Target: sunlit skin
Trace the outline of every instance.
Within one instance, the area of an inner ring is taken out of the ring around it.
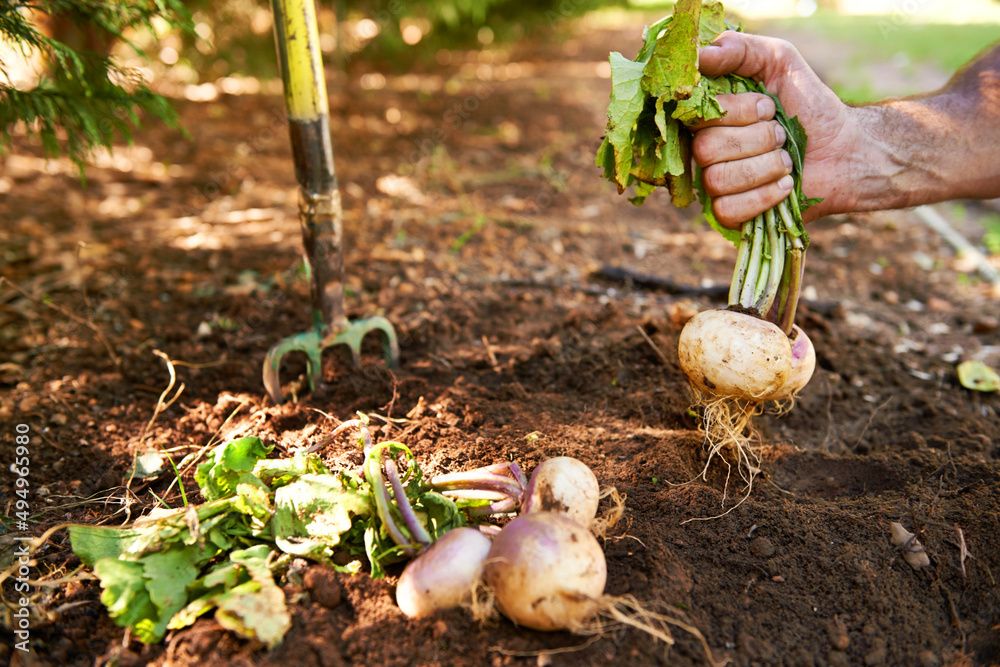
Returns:
[[[926,95],[855,107],[843,103],[817,76],[791,43],[779,39],[725,31],[712,46],[701,48],[698,63],[703,74],[711,76],[736,73],[762,82],[777,95],[789,116],[798,116],[808,135],[803,176],[804,195],[823,198],[823,202],[803,214],[806,223],[828,214],[894,209],[960,198],[990,198],[1000,196],[1000,52],[1000,45],[987,50],[952,77],[944,88]],[[703,186],[713,198],[713,209],[719,221],[732,230],[786,198],[792,186],[790,160],[780,147],[785,136],[774,120],[774,103],[762,94],[719,95],[718,100],[728,115],[694,127],[693,158],[703,170]]]

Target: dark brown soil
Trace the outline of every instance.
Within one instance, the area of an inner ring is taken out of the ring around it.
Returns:
[[[950,248],[906,212],[815,222],[800,323],[816,344],[819,370],[790,413],[757,420],[763,473],[746,503],[719,519],[681,523],[723,513],[740,492],[717,459],[706,480],[694,481],[706,460],[687,384],[676,363],[676,342],[684,317],[719,302],[605,281],[595,273],[610,264],[695,287],[727,284],[735,251],[698,222],[697,210],[675,211],[662,196],[634,209],[592,166],[610,83],[598,75],[609,50],[634,42],[634,32],[579,28],[570,40],[526,44],[485,54],[455,52],[453,62],[416,74],[388,76],[384,88],[363,89],[364,63],[353,63],[350,76],[330,74],[334,144],[346,218],[347,306],[353,317],[384,313],[395,325],[402,343],[402,367],[388,372],[373,349],[360,369],[331,353],[324,368],[324,387],[279,407],[266,400],[261,381],[262,357],[271,344],[308,326],[309,296],[299,265],[296,189],[279,94],[225,95],[213,103],[178,103],[193,142],[154,126],[117,157],[88,170],[85,188],[63,162],[46,166],[26,143],[5,159],[1,175],[2,241],[0,412],[4,469],[12,459],[15,425],[31,426],[31,499],[40,531],[61,521],[118,524],[154,505],[172,476],[123,488],[134,454],[154,444],[181,456],[237,431],[257,434],[283,451],[317,439],[359,410],[397,419],[378,433],[407,443],[430,472],[461,470],[512,458],[528,471],[543,458],[564,454],[579,457],[626,496],[626,514],[605,541],[611,595],[631,595],[652,609],[669,610],[704,634],[715,657],[740,665],[1000,665],[1000,396],[961,388],[954,369],[960,359],[1000,362],[997,294],[962,271]],[[635,630],[615,630],[597,639],[524,630],[504,621],[480,627],[461,609],[410,622],[394,606],[395,570],[383,581],[313,570],[302,588],[286,587],[295,622],[283,645],[269,652],[204,620],[155,646],[142,646],[107,618],[95,580],[33,590],[32,654],[13,651],[4,630],[0,661],[16,664],[581,665],[706,665],[700,642],[681,630],[672,649]],[[34,574],[56,578],[79,566],[62,532],[38,552]],[[889,523],[897,521],[919,536],[932,566],[915,572],[889,542]],[[176,362],[179,398],[150,422],[169,376],[157,349]],[[326,452],[332,465],[355,464],[346,444]],[[11,475],[0,488],[0,505],[13,517]],[[305,365],[295,358],[281,370],[283,381],[293,382]],[[9,564],[13,541],[5,534],[0,553]],[[385,121],[388,108],[399,109],[397,124]],[[175,484],[165,501],[181,503]]]

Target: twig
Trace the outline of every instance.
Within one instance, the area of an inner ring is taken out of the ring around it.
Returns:
[[[543,655],[550,655],[575,652],[583,650],[602,638],[600,635],[594,635],[585,642],[579,645],[538,650],[524,650],[524,651],[505,649],[499,645],[490,647],[489,650],[506,656],[521,657],[535,657]]]
[[[959,540],[960,562],[963,579],[966,577],[965,559],[974,557],[968,550],[962,529],[956,525],[955,529],[958,535]]]
[[[669,360],[645,331],[641,325],[637,325],[637,329],[656,354],[664,366],[670,366]]]
[[[865,426],[858,438],[855,444],[855,448],[860,443],[873,420],[875,415],[879,410],[887,405],[895,397],[892,394],[888,399],[874,409],[871,414],[868,421]]]
[[[160,395],[151,417],[149,421],[146,425],[139,439],[140,444],[144,441],[155,420],[159,414],[170,406],[179,398],[185,387],[184,383],[181,384],[173,398],[165,403],[165,399],[173,388],[176,381],[176,374],[172,360],[163,352],[159,350],[153,350],[153,354],[161,358],[166,362],[170,378],[167,386]]]
[[[951,226],[947,220],[934,209],[928,206],[919,206],[913,210],[916,215],[922,222],[935,231],[956,250],[959,255],[964,255],[971,259],[982,276],[995,285],[1000,285],[1000,273],[981,252]]]
[[[498,373],[501,372],[497,359],[490,344],[487,335],[482,335],[482,342],[487,354],[490,363],[493,370]]]
[[[36,303],[47,307],[58,312],[73,321],[89,328],[94,332],[107,351],[115,366],[120,369],[121,361],[101,329],[88,318],[83,318],[71,312],[56,304],[38,299],[29,293],[12,281],[5,277],[0,276],[0,284],[5,283],[26,298]]]

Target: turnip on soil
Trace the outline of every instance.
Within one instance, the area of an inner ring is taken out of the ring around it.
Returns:
[[[696,402],[703,410],[703,426],[710,453],[702,477],[716,454],[724,454],[723,460],[734,459],[748,495],[759,468],[759,456],[749,445],[750,419],[769,401],[790,401],[807,384],[815,367],[815,352],[806,334],[794,324],[808,242],[801,212],[817,201],[804,196],[801,181],[807,136],[797,118],[788,118],[779,100],[757,81],[738,76],[702,77],[698,70],[698,48],[709,45],[722,31],[736,29],[726,23],[722,4],[714,0],[681,0],[675,5],[674,14],[651,25],[645,33],[643,45],[634,62],[617,53],[611,53],[612,89],[606,136],[597,154],[597,164],[621,191],[635,184],[634,204],[641,204],[657,186],[668,187],[675,206],[688,206],[697,196],[711,225],[739,247],[726,310],[701,312],[686,324],[679,341],[679,361],[694,389]],[[745,222],[739,232],[723,228],[713,216],[711,198],[698,185],[701,176],[692,163],[690,125],[724,116],[715,95],[756,92],[771,96],[776,106],[775,119],[786,132],[784,148],[792,158],[793,187],[788,197],[773,208]]]
[[[453,529],[441,537],[425,551],[407,565],[400,577],[396,591],[397,604],[407,617],[422,617],[439,610],[470,604],[481,579],[483,567],[492,546],[492,540],[478,529],[471,527],[462,527]]]
[[[585,527],[590,527],[597,514],[600,496],[600,488],[597,478],[588,466],[577,459],[570,457],[554,457],[541,462],[532,473],[529,479],[522,507],[522,515],[537,512],[549,512],[564,513],[577,523]]]
[[[562,513],[548,512],[535,512],[521,515],[509,523],[495,538],[484,570],[485,582],[495,594],[497,606],[506,616],[519,625],[546,631],[565,629],[579,630],[596,615],[606,582],[607,572],[603,549],[589,530]]]

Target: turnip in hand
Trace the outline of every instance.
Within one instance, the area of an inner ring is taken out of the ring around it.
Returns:
[[[699,199],[708,222],[739,248],[726,311],[704,313],[693,318],[682,332],[679,353],[681,365],[696,391],[698,403],[704,410],[703,424],[712,457],[723,450],[737,455],[739,471],[749,488],[757,469],[758,457],[744,432],[764,401],[792,399],[810,378],[816,357],[804,334],[796,335],[794,325],[808,240],[801,212],[819,202],[804,195],[802,183],[807,136],[799,120],[786,114],[779,99],[759,81],[734,74],[715,77],[703,76],[698,69],[698,49],[708,46],[728,28],[720,2],[685,1],[675,3],[673,14],[648,27],[635,61],[613,52],[611,59],[612,96],[606,135],[595,160],[621,192],[634,185],[633,203],[640,204],[659,186],[667,187],[676,206],[683,207]],[[717,96],[751,92],[772,97],[776,109],[774,117],[784,136],[783,148],[791,159],[792,187],[783,201],[744,223],[739,231],[724,228],[715,217],[712,198],[703,186],[700,171],[692,167],[690,127],[720,118],[726,114]]]

